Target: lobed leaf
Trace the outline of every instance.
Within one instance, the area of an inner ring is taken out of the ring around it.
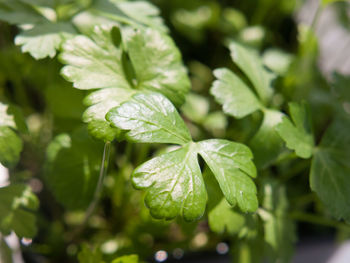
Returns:
[[[176,105],[181,105],[184,101],[185,94],[189,91],[190,83],[186,70],[182,63],[181,54],[170,37],[155,30],[149,28],[145,30],[136,30],[127,37],[126,42],[128,53],[136,75],[137,85],[139,88],[162,93]]]
[[[248,115],[261,108],[262,106],[258,100],[255,95],[245,83],[236,75],[229,70],[224,68],[214,70],[214,74],[217,79],[213,84],[210,91],[211,93],[219,104],[223,105],[223,110],[224,112],[237,118],[242,118]]]
[[[259,129],[252,139],[250,140],[249,144],[254,154],[254,159],[255,163],[258,168],[264,168],[271,164],[279,155],[283,149],[283,141],[275,129],[278,124],[282,121],[283,114],[280,111],[264,109],[264,115],[262,123]]]
[[[56,51],[60,48],[63,42],[67,39],[71,38],[77,33],[71,24],[62,22],[60,23],[52,23],[48,22],[35,25],[32,29],[23,32],[16,36],[15,41],[15,45],[22,45],[21,52],[28,52],[36,59],[40,59],[44,58],[48,56],[52,58],[56,55]]]
[[[168,30],[159,14],[160,13],[158,8],[150,3],[145,1],[133,1],[105,0],[96,0],[88,11],[93,13],[97,13],[100,17],[104,17],[110,20],[113,20],[117,22],[121,22],[140,28],[153,28],[159,31],[163,32],[167,32]]]
[[[110,110],[106,116],[107,120],[111,122],[112,125],[123,130],[130,130],[126,135],[129,140],[140,142],[165,143],[170,143],[183,145],[190,141],[191,141],[191,136],[185,124],[178,113],[175,107],[171,103],[171,102],[162,95],[157,93],[140,93],[133,96],[132,99]]]
[[[262,63],[260,58],[255,51],[248,48],[236,42],[231,42],[229,46],[230,51],[232,59],[234,62],[245,74],[248,77],[260,98],[264,103],[267,103],[273,94],[273,90],[271,85],[275,75],[266,69]]]
[[[65,42],[62,53],[60,55],[60,60],[65,64],[69,64],[62,69],[61,73],[68,81],[73,82],[74,87],[81,89],[93,89],[111,87],[115,87],[129,89],[130,85],[125,77],[121,61],[122,51],[113,45],[112,37],[110,33],[111,26],[103,26],[101,27],[96,27],[91,38],[81,35],[79,35]]]
[[[310,185],[312,190],[315,191],[318,196],[324,204],[327,210],[329,210],[334,217],[338,219],[344,219],[350,222],[350,190],[349,192],[350,179],[349,175],[350,171],[350,147],[350,119],[340,119],[335,121],[329,126],[324,135],[319,146],[317,146],[311,166],[310,179]]]
[[[190,143],[183,147],[174,151],[156,157],[136,168],[133,173],[132,177],[132,181],[135,187],[139,189],[148,189],[145,199],[145,203],[150,209],[151,214],[156,218],[161,218],[170,219],[175,218],[178,214],[182,214],[185,220],[190,221],[196,220],[202,216],[204,212],[207,199],[207,195],[197,158],[197,153],[195,149],[196,144]]]
[[[276,130],[281,137],[286,143],[286,146],[290,149],[294,150],[298,156],[303,158],[307,158],[311,157],[313,150],[314,144],[314,140],[312,130],[311,115],[309,109],[305,103],[297,104],[299,103],[289,103],[289,109],[290,113],[293,123],[288,118],[284,116],[281,122],[276,126]]]
[[[258,206],[258,201],[256,195],[256,188],[254,183],[249,177],[256,177],[256,169],[252,160],[253,156],[249,148],[242,144],[220,139],[211,139],[196,143],[198,144],[199,153],[203,158],[213,173],[220,186],[221,189],[228,203],[233,206],[237,203],[241,210],[245,212],[252,212],[256,210]]]
[[[105,117],[109,110],[119,105],[123,102],[127,101],[136,91],[131,89],[115,88],[105,88],[93,92],[84,99],[85,104],[89,106],[83,115],[83,121],[88,123],[88,129],[90,134],[99,139],[108,141],[112,141],[120,132],[120,130],[116,128],[111,126],[109,122],[106,121]]]

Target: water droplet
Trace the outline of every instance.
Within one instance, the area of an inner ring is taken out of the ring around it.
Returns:
[[[167,260],[168,256],[167,252],[163,250],[160,250],[155,253],[155,257],[154,257],[157,262],[163,262]]]
[[[31,238],[27,238],[23,237],[21,240],[21,242],[24,246],[28,246],[32,244],[32,239]]]

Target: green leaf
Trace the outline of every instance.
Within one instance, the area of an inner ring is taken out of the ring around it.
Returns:
[[[242,118],[261,108],[262,106],[259,101],[249,87],[236,75],[229,70],[224,68],[214,70],[214,74],[217,79],[214,83],[210,91],[215,98],[217,102],[223,105],[223,110],[224,112],[237,118]]]
[[[203,173],[205,181],[207,188],[209,198],[208,203],[208,223],[211,230],[219,234],[222,234],[226,232],[231,236],[238,233],[242,228],[244,226],[245,220],[244,216],[232,208],[222,194],[219,186],[213,175],[208,168]]]
[[[333,77],[332,85],[333,91],[333,92],[337,98],[341,99],[339,100],[350,102],[350,88],[349,90],[350,82],[350,76],[343,75],[336,72],[334,72],[332,77]]]
[[[208,98],[205,97],[194,93],[190,93],[186,96],[186,100],[185,102],[182,106],[181,108],[181,112],[188,118],[192,121],[197,123],[201,123],[204,121],[208,114],[209,110],[209,102]]]
[[[15,45],[22,45],[21,52],[28,52],[36,59],[40,59],[44,58],[48,56],[52,58],[56,55],[56,51],[60,48],[62,43],[67,39],[72,38],[76,32],[72,25],[69,23],[48,23],[50,22],[36,25],[31,29],[23,32],[16,36],[15,41]]]
[[[263,63],[270,69],[282,76],[286,74],[291,64],[294,57],[290,54],[283,51],[283,50],[271,48],[265,51],[262,58],[263,59]]]
[[[88,123],[88,129],[91,135],[99,139],[108,141],[112,141],[120,132],[120,130],[114,127],[111,127],[110,123],[106,121],[105,116],[109,110],[119,105],[123,102],[127,101],[136,91],[131,89],[113,88],[104,88],[106,89],[101,89],[92,93],[85,98],[84,102],[89,108],[84,112],[83,117],[84,122]]]
[[[249,145],[254,155],[254,162],[258,168],[264,168],[271,164],[279,155],[283,150],[283,141],[275,129],[278,124],[282,121],[283,114],[280,111],[264,109],[264,115],[262,123],[258,131],[254,136],[249,143]]]
[[[341,1],[347,1],[345,0],[321,0],[322,6],[324,7],[330,4]]]
[[[296,241],[296,231],[294,221],[288,217],[288,201],[285,187],[278,184],[276,180],[264,180],[261,193],[263,197],[263,206],[265,210],[261,210],[259,213],[264,222],[264,230],[265,232],[264,237],[266,242],[271,248],[270,256],[273,260],[273,262],[283,262],[288,263],[293,255],[294,249],[294,245]]]
[[[312,130],[311,114],[309,109],[306,103],[293,103],[289,103],[289,110],[292,120],[292,122],[288,117],[283,117],[281,122],[276,126],[276,130],[278,133],[286,143],[286,146],[290,149],[294,150],[298,156],[303,158],[307,158],[311,157],[313,150],[314,144],[314,140]]]
[[[7,126],[25,133],[27,132],[27,127],[25,121],[25,120],[20,109],[16,106],[12,105],[8,105],[0,102],[0,127],[3,126]]]
[[[30,6],[18,0],[0,0],[0,20],[6,21],[7,22],[11,24],[19,25],[24,24],[33,24],[47,21],[43,16]]]
[[[151,27],[163,32],[167,32],[168,30],[159,14],[160,13],[158,8],[150,3],[145,1],[136,1],[128,2],[130,1],[110,0],[96,0],[90,9],[92,13],[98,13],[100,17],[105,17],[109,19],[114,21],[121,22],[131,25],[135,27]]]
[[[63,46],[63,50],[60,56],[62,63],[69,64],[62,69],[61,73],[68,81],[73,82],[74,87],[81,89],[93,89],[111,87],[115,87],[129,89],[130,85],[125,77],[121,61],[122,51],[113,45],[112,37],[110,33],[111,26],[104,26],[102,27],[96,27],[91,38],[81,35],[75,37],[65,42]]]
[[[84,209],[91,202],[98,179],[99,172],[103,150],[103,145],[96,141],[92,140],[84,129],[80,129],[73,132],[72,135],[65,134],[61,134],[54,138],[47,148],[47,158],[45,178],[53,192],[57,200],[69,209]]]
[[[9,127],[5,126],[0,126],[0,163],[7,167],[10,167],[15,165],[19,160],[20,154],[23,148],[23,146],[21,138],[17,135],[15,131]]]
[[[263,65],[261,59],[255,51],[235,42],[230,42],[229,48],[231,52],[231,56],[236,65],[243,71],[252,83],[255,89],[261,100],[265,103],[267,103],[273,94],[273,90],[271,84],[272,81],[275,77],[275,75],[267,70]]]
[[[14,166],[19,160],[21,152],[23,148],[23,144],[21,139],[16,132],[17,129],[22,132],[26,132],[27,128],[23,117],[20,111],[17,107],[11,105],[7,105],[0,102],[0,163],[7,167]]]
[[[7,235],[13,230],[17,235],[21,237],[25,237],[29,238],[34,236],[37,230],[35,223],[36,220],[34,212],[37,210],[39,205],[37,197],[32,193],[30,187],[22,184],[12,184],[5,187],[0,188],[0,230],[2,234]]]
[[[240,231],[244,224],[244,216],[232,209],[232,208],[224,198],[223,197],[219,203],[216,206],[212,208],[208,214],[208,222],[211,230],[217,233],[221,234],[226,231],[228,234],[233,235]]]
[[[113,260],[112,263],[138,263],[139,261],[138,256],[136,255],[128,255],[120,257],[119,257]]]
[[[86,99],[87,104],[91,106],[84,115],[84,121],[89,123],[89,131],[97,138],[110,141],[118,134],[118,130],[110,127],[103,117],[113,106],[117,106],[135,92],[130,88],[134,87],[143,90],[155,90],[165,95],[177,104],[181,104],[190,86],[186,71],[182,64],[180,54],[173,42],[169,37],[151,29],[125,33],[121,32],[125,45],[128,49],[126,54],[121,48],[114,45],[113,26],[95,27],[91,38],[84,36],[78,36],[65,42],[60,58],[62,62],[68,64],[62,70],[62,75],[78,89],[96,89],[109,88],[114,90],[97,92],[93,97],[98,97],[96,102]]]
[[[187,93],[190,88],[190,82],[185,68],[182,63],[181,54],[170,37],[155,30],[149,28],[145,30],[137,30],[129,35],[127,36],[126,43],[127,49],[136,75],[137,85],[140,88],[162,93],[176,105],[181,105],[184,101],[185,94]]]
[[[183,145],[190,141],[191,141],[191,136],[185,124],[176,110],[176,109],[167,98],[160,94],[156,93],[140,93],[133,96],[132,99],[109,111],[106,117],[114,126],[124,130],[131,130],[126,134],[127,138],[132,141],[154,143],[170,143]]]
[[[349,175],[350,171],[350,147],[350,119],[341,119],[333,122],[327,130],[322,138],[320,145],[317,147],[312,161],[310,177],[310,185],[312,190],[316,192],[318,196],[325,205],[326,209],[330,211],[332,216],[338,219],[344,219],[350,222],[350,192],[348,187],[350,184],[350,179]]]
[[[203,158],[213,173],[220,186],[223,193],[229,204],[233,206],[237,203],[241,210],[245,212],[254,212],[258,207],[258,201],[256,195],[256,188],[254,183],[250,177],[256,177],[256,169],[252,160],[253,156],[249,148],[242,144],[220,139],[211,139],[196,143],[198,144],[199,153]]]
[[[104,261],[102,259],[102,255],[101,251],[97,248],[96,247],[93,249],[89,248],[88,245],[84,244],[82,245],[82,249],[78,254],[78,259],[80,263],[104,263]]]
[[[185,220],[192,221],[201,217],[204,213],[207,197],[206,191],[198,162],[196,147],[195,143],[190,143],[177,150],[156,157],[138,167],[133,173],[132,177],[132,181],[135,187],[139,189],[148,189],[145,199],[145,202],[153,217],[169,219],[175,218],[178,214],[182,214]]]

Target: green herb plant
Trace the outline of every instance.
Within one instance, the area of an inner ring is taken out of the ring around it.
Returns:
[[[19,28],[13,42],[39,62],[19,56],[38,78],[34,80],[28,77],[23,85],[16,79],[15,96],[5,90],[5,80],[0,82],[0,163],[10,169],[10,184],[0,189],[0,219],[1,243],[5,242],[4,237],[14,231],[18,237],[33,238],[39,233],[39,241],[43,234],[37,224],[53,234],[68,229],[63,246],[81,262],[136,262],[149,258],[149,253],[142,250],[133,236],[155,228],[151,235],[175,225],[187,235],[196,236],[198,223],[208,222],[207,234],[215,240],[229,240],[234,262],[290,262],[296,240],[296,222],[303,221],[334,227],[340,231],[349,231],[350,211],[350,155],[349,78],[336,73],[330,83],[317,70],[313,28],[306,29],[305,38],[300,37],[298,52],[293,55],[280,51],[261,54],[258,49],[240,38],[227,37],[220,45],[227,46],[224,56],[228,61],[212,69],[214,78],[208,90],[191,90],[195,78],[184,65],[182,56],[160,14],[158,8],[146,1],[86,0],[72,1],[66,0],[0,0],[0,19]],[[44,189],[53,195],[56,209],[60,211],[55,220],[65,220],[64,226],[38,215],[39,199],[32,189],[35,177],[44,181]],[[104,241],[113,237],[113,231],[121,232],[128,237],[108,255],[102,254]],[[33,85],[45,102],[44,109],[34,106],[23,89],[27,85]],[[40,168],[28,168],[29,149],[43,153],[31,159]],[[102,205],[109,202],[119,214],[111,216]],[[113,219],[129,226],[115,231]],[[180,238],[175,244],[185,248],[191,241]],[[55,256],[38,245],[35,252]],[[303,65],[308,65],[309,75],[298,73]],[[277,66],[267,58],[277,55]],[[125,218],[139,218],[128,225]],[[36,117],[41,126],[35,129]],[[23,69],[19,68],[17,74],[25,74]],[[321,1],[324,6],[330,1]],[[89,229],[97,234],[88,233]]]

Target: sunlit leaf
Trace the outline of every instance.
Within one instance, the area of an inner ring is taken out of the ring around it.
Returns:
[[[151,214],[156,218],[160,218],[171,219],[180,214],[184,216],[185,220],[192,221],[201,217],[204,213],[207,197],[206,191],[200,169],[195,144],[189,143],[183,147],[174,151],[156,157],[138,167],[133,173],[132,180],[135,187],[139,189],[148,189],[145,199],[145,203],[150,209]]]
[[[76,32],[72,25],[69,23],[43,23],[35,26],[31,29],[23,32],[16,36],[15,40],[15,44],[22,46],[21,48],[22,52],[28,52],[36,59],[40,59],[44,58],[48,56],[52,58],[56,55],[56,51],[60,48],[62,43],[67,39],[72,38]]]
[[[253,156],[249,148],[245,145],[225,140],[215,139],[211,139],[199,142],[198,141],[199,153],[208,165],[217,180],[224,195],[228,202],[233,206],[237,203],[241,210],[247,212],[252,212],[256,210],[258,206],[258,201],[256,195],[256,188],[254,183],[250,177],[256,177],[256,169],[252,160]]]
[[[140,142],[151,142],[181,144],[181,145],[191,141],[191,136],[184,122],[171,102],[162,95],[157,93],[141,93],[133,96],[132,99],[109,111],[107,118],[114,126],[124,130],[130,130],[126,135],[129,140]]]

